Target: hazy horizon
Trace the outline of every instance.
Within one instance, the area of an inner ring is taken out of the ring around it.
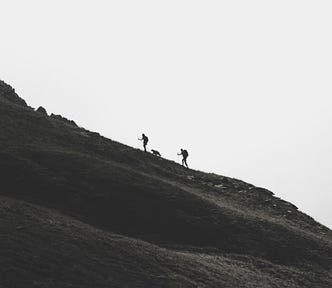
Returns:
[[[332,40],[330,36],[332,4],[327,1],[279,1],[275,3],[264,1],[178,1],[159,2],[155,1],[14,1],[4,1],[3,7],[4,14],[0,20],[3,30],[0,59],[2,66],[0,78],[14,87],[19,95],[33,107],[44,106],[49,113],[60,114],[75,121],[81,126],[100,133],[109,138],[140,149],[142,144],[136,139],[144,132],[150,139],[148,148],[159,150],[164,157],[181,163],[176,153],[183,147],[189,151],[188,163],[191,168],[233,177],[273,191],[276,196],[293,203],[301,210],[328,227],[332,228],[331,191],[332,152],[331,113]]]

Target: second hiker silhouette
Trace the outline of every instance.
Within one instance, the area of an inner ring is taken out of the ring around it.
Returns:
[[[149,140],[147,136],[143,133],[142,136],[141,140],[139,137],[138,140],[143,141],[143,147],[145,152],[147,152],[146,147]]]
[[[184,166],[188,168],[189,168],[187,163],[187,159],[188,155],[189,155],[187,150],[183,149],[182,148],[180,153],[178,153],[178,155],[182,155],[183,159],[182,160],[182,166]]]

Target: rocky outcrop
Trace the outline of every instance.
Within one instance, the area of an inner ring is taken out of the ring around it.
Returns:
[[[44,107],[40,106],[37,110],[36,108],[36,111],[42,114],[47,116],[48,115],[46,109]]]
[[[5,81],[0,80],[0,99],[3,99],[17,105],[23,106],[27,106],[27,103],[21,98],[17,95],[14,88],[4,82]]]
[[[70,120],[60,115],[57,115],[52,113],[50,116],[51,118],[61,122],[65,124],[77,127],[79,126],[72,120]]]

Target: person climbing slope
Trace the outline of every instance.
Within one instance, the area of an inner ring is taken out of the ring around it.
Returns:
[[[146,147],[149,140],[147,136],[143,133],[142,136],[141,140],[139,137],[138,140],[143,141],[143,143],[144,151],[147,152]]]
[[[189,155],[187,150],[183,149],[181,149],[181,153],[178,153],[179,157],[181,154],[183,157],[182,162],[182,166],[187,166],[185,167],[189,168],[187,162],[188,155]]]

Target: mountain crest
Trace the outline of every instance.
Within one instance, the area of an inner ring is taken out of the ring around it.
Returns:
[[[9,85],[4,82],[5,81],[0,80],[0,99],[2,99],[17,105],[23,106],[27,106],[26,101],[19,97],[15,91],[16,90]]]

